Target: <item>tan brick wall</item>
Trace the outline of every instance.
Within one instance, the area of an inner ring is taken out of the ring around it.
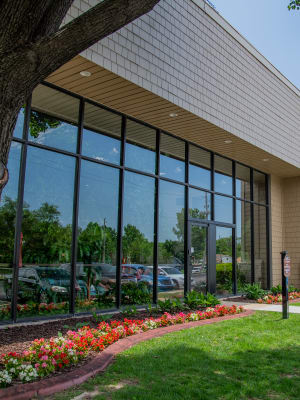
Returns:
[[[283,245],[284,249],[287,250],[291,258],[291,274],[290,283],[299,288],[300,288],[300,177],[284,179],[282,188],[283,198],[283,230],[284,234]]]
[[[281,264],[280,253],[283,249],[283,195],[282,190],[283,186],[282,179],[281,179],[273,175],[271,177],[271,215],[272,237],[272,270],[273,280],[272,285],[277,285],[281,283]]]

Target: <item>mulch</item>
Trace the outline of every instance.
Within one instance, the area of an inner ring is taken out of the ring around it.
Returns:
[[[106,348],[103,352],[99,353],[87,362],[86,365],[77,366],[72,370],[67,371],[66,369],[61,373],[41,380],[30,383],[11,386],[0,391],[0,400],[30,400],[34,398],[44,398],[44,397],[80,384],[84,382],[91,377],[103,371],[113,362],[116,355],[125,350],[140,342],[165,335],[165,334],[181,330],[228,320],[250,316],[254,311],[248,310],[240,314],[230,315],[204,320],[169,326],[149,331],[125,338],[117,342]]]

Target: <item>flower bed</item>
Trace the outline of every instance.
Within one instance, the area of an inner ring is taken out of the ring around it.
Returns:
[[[280,294],[275,295],[269,294],[257,300],[258,303],[272,304],[281,303],[282,301],[282,295]],[[300,297],[300,292],[290,292],[289,295],[289,300],[299,299]]]
[[[43,339],[35,339],[29,348],[21,354],[12,352],[2,355],[1,360],[3,368],[0,372],[0,387],[5,387],[15,382],[22,382],[24,383],[48,376],[69,366],[74,366],[87,356],[90,351],[102,351],[108,346],[122,338],[158,328],[193,321],[198,321],[228,315],[239,314],[245,310],[241,307],[233,306],[229,307],[225,306],[217,306],[214,308],[208,308],[205,312],[201,311],[186,313],[178,313],[174,315],[167,313],[158,318],[149,318],[142,320],[133,320],[125,319],[122,321],[101,322],[96,329],[86,326],[76,331],[68,331],[65,336],[59,335],[58,337],[47,340]]]

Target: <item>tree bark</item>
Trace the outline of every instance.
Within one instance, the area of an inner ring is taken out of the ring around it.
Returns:
[[[0,195],[8,179],[7,169],[6,169],[11,140],[18,113],[28,97],[39,83],[62,65],[93,44],[116,31],[152,9],[161,0],[104,0],[60,29],[58,28],[74,0],[1,0],[0,5],[0,166]]]
[[[11,143],[11,139],[14,128],[19,111],[20,107],[18,102],[6,102],[1,101],[0,104],[0,141],[0,202],[1,198],[2,191],[8,181],[9,177],[7,166],[7,161]]]

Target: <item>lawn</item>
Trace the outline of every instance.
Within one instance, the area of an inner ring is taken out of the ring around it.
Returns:
[[[296,302],[298,303],[289,303],[290,306],[300,306],[300,302]]]
[[[300,398],[300,347],[299,343],[300,333],[300,315],[291,314],[289,320],[282,320],[278,313],[269,313],[258,312],[253,316],[177,332],[139,344],[117,356],[116,362],[110,366],[106,372],[88,381],[79,387],[50,397],[56,400],[69,400],[84,392],[94,392],[95,400],[210,400],[259,400],[294,400]]]

